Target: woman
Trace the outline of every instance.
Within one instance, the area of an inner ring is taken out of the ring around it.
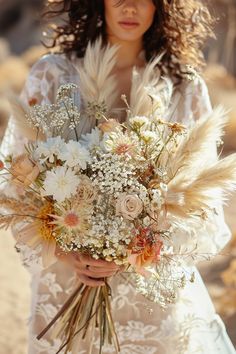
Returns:
[[[103,39],[103,44],[119,44],[116,63],[112,73],[116,77],[117,87],[116,98],[110,110],[120,122],[126,119],[124,102],[120,99],[120,94],[125,94],[129,102],[132,85],[131,78],[133,66],[142,71],[148,61],[159,54],[164,53],[157,70],[171,78],[175,85],[175,89],[168,118],[191,124],[203,114],[211,111],[209,99],[205,84],[197,74],[185,64],[202,65],[202,56],[199,46],[210,31],[211,18],[206,8],[197,0],[189,0],[185,2],[178,0],[126,0],[122,1],[112,0],[96,1],[86,0],[58,1],[53,15],[69,14],[68,25],[58,26],[56,30],[57,38],[60,38],[61,54],[46,55],[34,65],[22,94],[23,101],[29,105],[32,99],[44,104],[54,101],[57,87],[64,82],[72,82],[80,85],[78,68],[83,60],[88,42],[94,42],[101,35]],[[135,289],[117,265],[100,260],[97,261],[85,256],[67,255],[58,250],[56,262],[47,269],[42,269],[40,259],[40,249],[33,251],[21,243],[19,247],[24,263],[32,273],[32,300],[29,341],[29,354],[55,354],[61,344],[60,338],[50,339],[50,332],[40,341],[34,339],[54,316],[72,290],[77,279],[90,286],[98,286],[103,284],[102,278],[109,277],[113,293],[113,313],[122,354],[140,354],[145,352],[156,354],[191,354],[195,353],[210,354],[218,353],[231,354],[235,351],[225,331],[223,323],[216,314],[200,276],[194,267],[188,267],[187,272],[195,271],[196,277],[194,284],[188,285],[179,295],[178,301],[164,312],[156,305],[136,293]],[[212,234],[211,242],[218,252],[229,240],[229,231],[224,222],[221,206],[216,205],[218,211],[215,221],[218,233]],[[12,148],[19,153],[22,149],[24,140],[17,132],[10,120],[2,151],[9,152]],[[80,341],[80,347],[74,349],[73,354],[88,354],[91,338]],[[90,132],[92,125],[89,120],[83,120],[79,128],[80,134]],[[99,339],[95,333],[92,353],[99,353]],[[103,353],[114,353],[113,346],[107,346]],[[83,104],[78,93],[78,104]],[[57,9],[61,4],[63,9]]]

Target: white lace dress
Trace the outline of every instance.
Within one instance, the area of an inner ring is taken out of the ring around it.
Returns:
[[[188,270],[195,271],[196,279],[193,284],[188,284],[185,289],[180,291],[177,303],[170,306],[165,312],[157,305],[150,302],[141,295],[137,294],[133,286],[124,275],[115,276],[111,281],[113,294],[112,307],[122,354],[141,354],[145,353],[154,354],[234,354],[235,350],[228,337],[221,319],[215,312],[213,305],[197,270],[194,266]],[[26,246],[18,244],[24,266],[28,268],[32,275],[32,300],[29,327],[29,345],[28,354],[55,354],[61,344],[60,338],[50,339],[50,332],[38,342],[36,337],[57,312],[67,297],[71,292],[77,280],[73,270],[58,261],[47,269],[43,269],[41,264],[40,249],[33,251]],[[71,82],[76,83],[79,87],[78,59],[69,60],[63,55],[47,55],[37,62],[32,69],[22,94],[23,100],[27,103],[29,99],[35,98],[42,103],[54,102],[56,90],[60,84]],[[173,95],[169,119],[181,121],[189,125],[203,113],[211,110],[207,89],[202,79],[196,76],[185,80]],[[212,252],[220,251],[230,239],[230,233],[224,221],[222,207],[217,205],[218,214],[207,229],[199,230],[199,249]],[[24,147],[25,138],[19,135],[10,119],[9,125],[1,149],[4,154],[14,151],[20,153]],[[91,341],[91,336],[88,342],[81,340],[80,347],[73,350],[73,354],[88,354]],[[91,125],[87,120],[81,123],[80,133],[85,133],[91,129]],[[93,346],[91,354],[99,353],[99,341],[95,334]],[[115,353],[112,346],[108,346],[104,349],[104,353]],[[79,93],[76,102],[81,105]]]

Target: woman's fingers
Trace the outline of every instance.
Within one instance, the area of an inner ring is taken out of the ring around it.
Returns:
[[[94,273],[101,274],[99,273],[110,272],[114,274],[119,271],[120,267],[118,265],[117,268],[112,268],[105,266],[107,267],[100,268],[102,267],[89,266],[88,270]]]
[[[97,272],[101,271],[102,272],[106,269],[117,271],[120,267],[113,262],[109,262],[104,260],[97,260],[87,255],[79,253],[73,252],[66,253],[64,252],[60,249],[59,248],[56,252],[56,254],[57,258],[70,264],[74,263],[74,264],[78,265],[81,264],[84,266],[89,265],[92,271],[93,270]]]
[[[84,284],[92,287],[96,287],[105,285],[105,284],[104,280],[98,280],[92,279],[85,275],[81,274],[79,274],[78,277],[83,284],[84,282]]]
[[[104,260],[96,260],[92,258],[89,256],[83,254],[79,254],[78,256],[78,260],[82,263],[86,265],[93,266],[99,268],[107,268],[116,270],[120,267],[113,262],[109,262]]]
[[[97,272],[93,272],[87,269],[82,269],[79,267],[77,267],[76,270],[77,274],[82,274],[92,278],[104,278],[113,276],[116,273],[109,271],[104,271],[99,273]]]

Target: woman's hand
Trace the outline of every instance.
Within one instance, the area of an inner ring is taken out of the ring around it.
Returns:
[[[117,265],[113,262],[109,262],[104,260],[96,260],[91,257],[87,255],[81,254],[75,252],[65,253],[59,249],[57,249],[56,255],[59,260],[67,264],[73,268],[81,282],[88,286],[95,287],[101,286],[105,284],[104,279],[105,278],[113,276],[121,270],[121,267]]]

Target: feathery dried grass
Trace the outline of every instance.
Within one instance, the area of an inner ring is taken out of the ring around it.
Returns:
[[[211,197],[212,190],[216,189],[221,189],[225,193],[236,189],[236,153],[234,153],[217,162],[209,167],[200,172],[198,176],[194,182],[189,185],[189,192],[187,188],[185,193],[185,197],[191,197],[191,193],[195,192],[199,194],[203,194],[208,197]]]
[[[14,226],[20,222],[22,222],[22,216],[12,215],[1,215],[0,218],[0,230],[2,229],[6,230],[13,226]]]
[[[27,196],[27,198],[13,199],[15,198],[3,197],[5,196],[0,197],[0,207],[3,211],[4,209],[4,214],[0,214],[0,229],[7,229],[12,226],[16,225],[17,223],[22,222],[24,215],[26,219],[32,216],[36,215],[38,211],[38,208],[37,203],[34,196],[30,192],[30,196]]]
[[[223,129],[227,121],[226,113],[220,105],[212,113],[205,115],[197,121],[189,133],[188,138],[183,140],[183,142],[170,157],[168,163],[171,167],[173,179],[169,183],[170,187],[180,183],[186,183],[201,171],[203,166],[203,156],[205,161],[210,163],[216,156],[216,142],[220,139],[223,134]]]
[[[34,199],[32,195],[32,199],[27,198],[27,200],[23,198],[22,198],[18,200],[13,198],[5,197],[0,197],[0,204],[1,208],[4,208],[12,211],[19,212],[26,214],[30,212],[36,212],[38,209],[37,205],[35,203],[35,197]]]
[[[236,153],[212,164],[208,167],[203,167],[195,177],[193,181],[189,180],[189,184],[183,184],[181,180],[178,180],[178,174],[177,177],[177,183],[169,186],[167,197],[166,207],[172,214],[181,216],[181,212],[187,216],[192,211],[200,210],[203,208],[209,208],[219,200],[220,201],[230,192],[236,189]],[[175,202],[168,201],[168,193],[171,197],[175,196]]]
[[[161,60],[163,54],[161,54],[152,61],[147,64],[144,70],[143,69],[139,70],[136,68],[133,69],[132,78],[132,84],[130,96],[130,109],[133,116],[138,115],[140,116],[144,115],[149,116],[151,113],[153,108],[151,103],[152,103],[151,99],[147,90],[147,87],[151,87],[154,91],[157,96],[164,88],[172,93],[172,86],[170,86],[168,81],[160,81],[160,70],[156,67]]]
[[[184,219],[189,218],[189,211],[184,205],[180,205],[171,203],[166,202],[168,203],[165,203],[165,207],[168,213],[169,213],[181,219]]]
[[[116,61],[116,54],[119,46],[111,46],[109,45],[103,49],[101,37],[94,45],[89,44],[86,51],[84,59],[79,67],[80,81],[81,90],[80,91],[83,98],[84,102],[95,102],[100,103],[105,102],[108,109],[111,109],[116,97],[116,81],[113,75],[110,74],[115,65]]]

